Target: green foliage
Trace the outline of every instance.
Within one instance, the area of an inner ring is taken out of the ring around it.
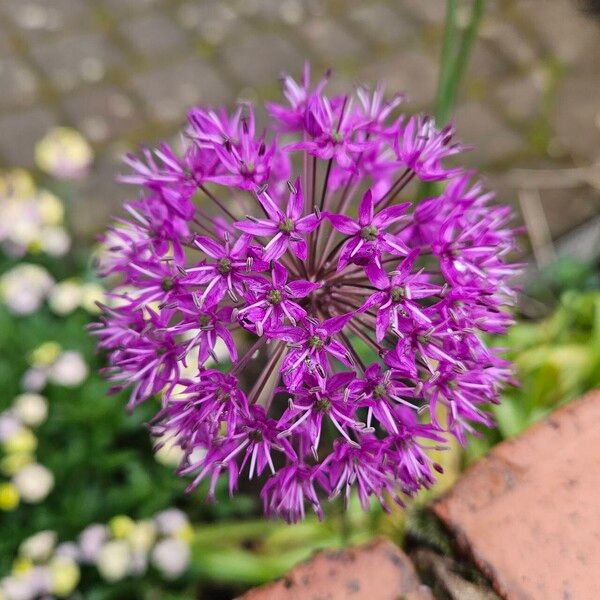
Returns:
[[[485,432],[482,439],[474,440],[467,452],[467,458],[470,462],[486,451],[493,443],[515,435],[559,406],[600,385],[600,292],[592,290],[582,292],[573,290],[564,293],[557,308],[551,317],[537,323],[521,322],[514,326],[507,335],[497,340],[498,345],[506,348],[506,357],[514,363],[519,386],[509,388],[503,395],[502,404],[493,408],[498,426],[497,431]]]
[[[234,505],[223,492],[223,501],[215,508],[204,504],[202,488],[189,496],[184,494],[186,481],[173,474],[173,469],[156,461],[146,423],[156,411],[157,406],[143,406],[132,414],[125,412],[125,394],[108,395],[108,383],[98,373],[103,358],[95,352],[95,341],[86,330],[91,315],[80,309],[65,317],[55,315],[45,306],[31,315],[17,317],[0,304],[0,412],[8,408],[16,395],[22,392],[21,381],[28,368],[31,352],[46,341],[58,342],[63,350],[79,351],[89,367],[89,375],[81,385],[71,388],[49,383],[42,391],[49,404],[48,418],[35,432],[38,439],[37,460],[53,473],[56,483],[48,497],[39,504],[21,503],[15,511],[0,513],[0,577],[10,572],[19,544],[32,534],[48,529],[56,531],[60,541],[74,540],[85,527],[94,523],[105,523],[115,515],[126,514],[135,518],[148,518],[167,507],[178,506],[193,520],[200,521],[243,516],[256,513],[256,504],[243,497]],[[190,598],[195,584],[190,578],[166,585],[153,571],[142,579],[129,579],[110,585],[102,581],[94,569],[84,569],[80,588],[87,598]],[[45,265],[57,279],[73,274],[65,265],[46,260]],[[14,265],[4,261],[2,271]],[[168,588],[174,595],[166,596]]]

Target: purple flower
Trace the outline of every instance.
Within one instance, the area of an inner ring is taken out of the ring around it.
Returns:
[[[411,203],[404,203],[386,208],[375,214],[374,209],[374,201],[372,193],[368,189],[359,205],[358,221],[341,214],[328,214],[327,217],[335,229],[349,236],[340,248],[340,254],[338,262],[338,270],[343,270],[349,262],[355,262],[359,264],[371,264],[380,265],[382,253],[389,253],[395,255],[404,255],[408,254],[408,249],[404,243],[394,235],[385,231],[392,224],[402,219]]]
[[[267,481],[262,490],[261,495],[263,499],[264,513],[270,516],[281,516],[291,524],[305,518],[305,504],[309,503],[314,512],[322,519],[323,513],[315,486],[316,482],[326,489],[326,482],[324,474],[315,467],[308,466],[303,462],[295,461],[287,466],[282,468],[272,477]]]
[[[139,199],[125,203],[126,217],[118,219],[106,235],[100,271],[118,281],[92,331],[109,360],[105,373],[116,389],[130,388],[130,408],[158,395],[162,406],[150,424],[154,437],[181,447],[183,458],[177,473],[190,479],[189,490],[206,481],[209,499],[216,499],[218,480],[227,478],[230,495],[248,478],[259,482],[265,513],[294,522],[304,517],[307,506],[322,517],[324,500],[356,493],[365,510],[373,500],[385,506],[432,484],[441,468],[429,457],[429,450],[443,450],[448,435],[465,444],[476,427],[493,425],[487,406],[498,402],[502,386],[512,382],[510,366],[482,333],[502,334],[511,325],[515,291],[511,280],[519,268],[508,258],[516,247],[509,208],[497,205],[472,172],[444,162],[463,150],[450,126],[439,130],[430,117],[402,115],[400,94],[386,99],[381,85],[371,92],[361,87],[355,95],[326,96],[327,75],[312,87],[308,65],[299,84],[287,75],[282,82],[288,105],[268,104],[271,123],[257,134],[253,107],[246,102],[230,113],[223,108],[193,107],[179,152],[165,144],[125,159],[133,172],[121,179],[140,188]],[[440,181],[439,193],[429,198],[411,201],[408,186],[419,181]],[[289,179],[297,165],[303,170]],[[287,145],[278,143],[284,131]]]
[[[355,406],[354,399],[350,397],[350,389],[348,385],[354,378],[354,372],[341,372],[334,375],[326,381],[319,381],[309,376],[306,381],[308,386],[299,390],[289,402],[289,406],[277,424],[284,429],[281,435],[288,435],[298,428],[304,433],[315,454],[319,446],[324,418],[328,418],[339,432],[351,445],[356,443],[350,438],[348,428],[361,430],[365,426],[353,418]]]
[[[287,151],[304,151],[322,160],[330,160],[335,159],[337,165],[345,169],[350,169],[353,165],[352,153],[361,151],[369,147],[366,143],[355,138],[355,134],[359,124],[352,114],[352,101],[347,98],[330,100],[324,95],[316,94],[311,97],[306,110],[304,128],[310,139],[293,143],[287,146]]]
[[[327,472],[331,489],[331,498],[343,494],[346,506],[352,490],[356,488],[361,505],[364,511],[369,509],[371,496],[375,497],[384,508],[388,509],[385,494],[399,504],[403,504],[395,489],[395,479],[392,475],[390,465],[386,463],[385,450],[383,445],[373,436],[365,435],[360,447],[350,444],[344,440],[335,440],[333,452],[323,461],[321,468]]]
[[[302,327],[282,329],[270,333],[277,338],[290,341],[290,349],[282,364],[281,370],[285,384],[289,390],[295,390],[305,378],[306,374],[309,373],[322,380],[329,368],[328,363],[329,358],[336,359],[348,367],[352,367],[351,359],[345,346],[334,338],[343,329],[352,316],[348,314],[333,317],[322,322],[307,318]]]
[[[255,280],[253,286],[245,294],[247,305],[237,311],[237,318],[247,326],[252,328],[260,336],[265,329],[270,332],[274,328],[282,326],[286,320],[291,324],[295,325],[307,316],[307,311],[293,300],[304,298],[319,287],[319,284],[303,280],[298,280],[288,283],[288,274],[286,268],[277,262],[272,269],[272,281],[260,280]]]
[[[251,274],[253,270],[263,270],[263,262],[255,260],[250,251],[251,237],[243,234],[232,247],[228,239],[223,243],[204,236],[197,236],[193,242],[206,256],[216,260],[213,262],[200,264],[187,270],[187,274],[191,276],[196,285],[205,285],[201,294],[197,295],[197,303],[200,309],[204,306],[212,306],[220,302],[228,292],[232,300],[237,300],[237,295],[244,292],[244,284],[249,280],[256,280],[256,277]]]
[[[283,79],[283,93],[290,106],[269,102],[266,105],[268,111],[282,130],[295,132],[302,131],[305,125],[306,113],[310,100],[314,96],[319,96],[327,83],[328,75],[323,78],[312,92],[310,88],[310,65],[307,61],[305,65],[301,82],[297,83],[292,77],[286,74]]]
[[[412,116],[406,124],[398,133],[395,143],[395,149],[399,160],[415,173],[422,181],[433,181],[447,179],[460,174],[461,168],[448,169],[441,164],[443,159],[465,150],[462,146],[452,142],[453,129],[450,125],[439,131],[437,130],[433,121],[430,116]]]
[[[304,236],[315,229],[320,222],[320,218],[313,213],[302,217],[304,205],[304,198],[300,186],[300,181],[298,178],[295,186],[290,185],[290,196],[284,213],[265,190],[258,194],[258,200],[268,218],[262,219],[250,218],[246,221],[235,223],[236,228],[248,234],[259,236],[267,236],[271,238],[265,246],[262,258],[267,261],[279,259],[289,248],[294,255],[301,260],[307,260],[307,247]]]
[[[370,265],[365,268],[367,274],[374,287],[377,291],[370,296],[360,309],[361,313],[377,306],[376,337],[380,343],[389,331],[400,331],[399,319],[411,319],[428,327],[433,322],[417,301],[441,293],[442,287],[431,283],[418,272],[413,272],[415,262],[419,254],[418,249],[414,249],[397,267],[390,276],[377,264]]]

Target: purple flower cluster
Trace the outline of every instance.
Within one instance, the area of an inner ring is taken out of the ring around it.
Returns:
[[[507,309],[515,299],[509,283],[517,267],[506,260],[515,245],[510,208],[496,205],[471,172],[443,163],[464,148],[452,140],[452,127],[438,129],[431,117],[399,115],[400,94],[385,101],[382,87],[330,98],[324,94],[327,77],[312,87],[307,67],[300,82],[285,76],[283,90],[289,104],[267,104],[271,127],[258,134],[252,105],[243,103],[231,115],[224,109],[192,108],[179,155],[166,144],[125,159],[133,172],[122,179],[141,188],[140,198],[126,203],[127,219],[118,220],[106,235],[107,255],[101,265],[103,273],[120,279],[94,331],[109,356],[108,376],[116,389],[131,388],[130,409],[159,393],[163,404],[153,423],[153,432],[184,450],[180,473],[193,476],[190,489],[206,479],[211,498],[222,474],[234,493],[241,476],[261,479],[265,513],[294,521],[304,517],[306,505],[321,516],[323,498],[347,497],[354,488],[366,509],[373,496],[384,505],[431,485],[439,468],[426,451],[443,448],[449,432],[464,444],[467,432],[493,424],[485,406],[498,401],[498,391],[510,378],[510,367],[484,342],[485,333],[503,333],[512,321]],[[437,182],[441,193],[418,202],[407,199],[419,181]]]

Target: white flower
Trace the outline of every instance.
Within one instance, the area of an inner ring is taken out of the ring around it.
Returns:
[[[152,552],[151,557],[152,563],[162,574],[166,579],[174,579],[181,575],[186,569],[189,563],[190,557],[190,550],[188,544],[179,539],[171,538],[166,538],[157,543]]]
[[[29,368],[24,374],[21,380],[21,387],[29,392],[38,392],[43,389],[47,381],[47,373],[46,369],[38,368]]]
[[[48,302],[50,307],[56,314],[63,315],[69,314],[79,307],[82,299],[82,287],[77,281],[71,280],[65,280],[55,285],[51,290],[48,297]]]
[[[56,532],[49,530],[44,530],[28,538],[22,542],[19,548],[19,553],[35,562],[45,562],[50,556],[55,546],[57,536]]]
[[[87,311],[91,313],[98,313],[99,309],[96,302],[106,302],[105,291],[103,287],[100,284],[91,282],[83,284],[82,289],[82,293],[81,306]]]
[[[63,542],[57,546],[54,555],[68,558],[76,562],[79,562],[81,557],[81,553],[79,548],[76,543],[72,542]]]
[[[188,526],[189,522],[186,515],[181,511],[175,508],[170,508],[155,514],[155,522],[160,533],[164,535],[174,535],[176,534]]]
[[[21,263],[3,275],[0,279],[0,295],[9,309],[16,314],[30,314],[36,311],[41,305],[43,300],[54,284],[53,279],[43,267],[27,263]]]
[[[80,534],[78,540],[81,556],[83,561],[89,563],[94,563],[97,559],[101,548],[108,538],[109,534],[109,530],[107,526],[102,524],[94,524],[85,528]]]
[[[69,249],[71,244],[71,240],[65,229],[59,226],[44,226],[41,230],[39,236],[39,245],[41,250],[51,256],[58,257],[63,256]]]
[[[155,541],[156,537],[156,526],[151,520],[144,520],[137,522],[127,536],[127,540],[132,548],[135,552],[147,552]]]
[[[38,206],[40,214],[45,225],[58,225],[62,223],[64,216],[64,208],[60,199],[52,193],[46,190],[42,190],[37,194]]]
[[[36,595],[36,591],[32,583],[26,578],[19,578],[12,575],[1,580],[0,589],[6,600],[32,600]]]
[[[88,368],[80,353],[73,351],[66,351],[61,354],[50,368],[49,373],[50,380],[54,383],[68,387],[76,387],[82,383],[88,375]]]
[[[17,416],[11,412],[6,411],[0,414],[0,443],[5,443],[11,438],[17,435],[22,429],[21,423]]]
[[[13,402],[13,408],[14,412],[23,423],[31,427],[37,427],[46,420],[48,412],[48,404],[46,398],[39,394],[31,393],[25,393],[16,397]]]
[[[131,554],[129,544],[124,540],[113,540],[106,543],[101,549],[98,555],[96,565],[101,576],[108,582],[115,582],[121,580],[130,572],[131,564]]]
[[[158,448],[155,452],[155,458],[157,462],[166,466],[178,466],[183,458],[184,453],[180,446],[177,445],[175,439],[170,438],[160,443]]]
[[[38,565],[27,571],[26,575],[29,585],[31,585],[34,590],[35,597],[41,596],[46,597],[46,595],[50,593],[52,585],[51,582],[51,574],[47,566],[40,566]]]
[[[140,576],[146,572],[148,564],[148,557],[146,552],[136,552],[134,551],[131,556],[130,569],[130,573],[136,576]]]
[[[13,483],[24,501],[30,503],[37,503],[43,500],[50,492],[54,485],[54,476],[48,469],[41,465],[36,463],[32,463],[24,467],[13,477]]]
[[[93,150],[80,133],[73,129],[64,127],[54,127],[36,144],[35,153],[36,162],[40,169],[60,179],[77,179],[86,175],[93,159]]]
[[[55,556],[51,561],[48,566],[50,572],[51,586],[52,592],[57,596],[62,598],[68,596],[73,592],[80,580],[80,571],[79,567],[75,561],[65,556]]]

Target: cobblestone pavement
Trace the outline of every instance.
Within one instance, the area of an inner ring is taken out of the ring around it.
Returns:
[[[434,97],[444,8],[442,0],[33,0],[0,0],[0,165],[30,165],[34,143],[53,123],[77,126],[95,145],[97,158],[92,176],[80,188],[74,209],[76,227],[83,236],[99,231],[127,191],[112,181],[119,170],[118,156],[126,149],[173,134],[181,124],[187,106],[194,103],[230,103],[235,98],[264,99],[278,95],[277,76],[284,70],[298,74],[306,57],[319,69],[334,67],[336,89],[362,81],[384,80],[388,88],[407,90],[414,110],[430,108]],[[573,0],[491,0],[455,117],[460,138],[478,148],[467,159],[484,171],[505,200],[516,199],[515,168],[558,169],[587,166],[600,161],[600,21],[580,9]],[[600,211],[598,174],[590,173],[567,185],[546,185],[545,171],[535,177],[543,189],[540,196],[553,234],[558,236]]]

